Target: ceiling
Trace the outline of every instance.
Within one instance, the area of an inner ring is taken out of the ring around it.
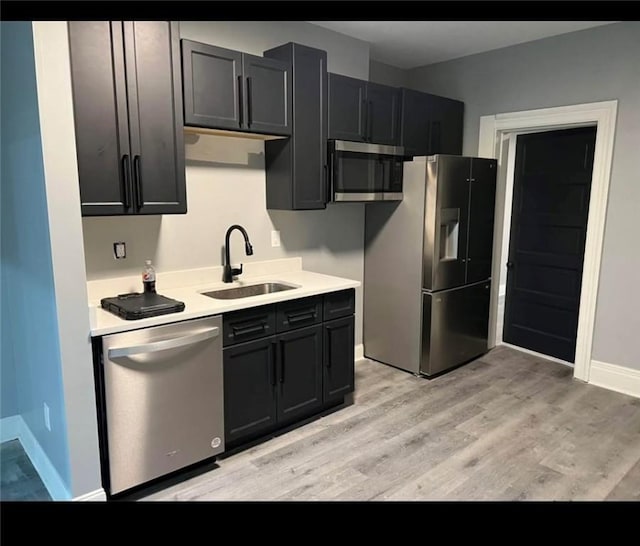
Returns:
[[[405,69],[413,68],[478,53],[601,25],[609,24],[615,22],[562,21],[404,21],[309,21],[312,23],[370,43],[370,55],[372,59]]]

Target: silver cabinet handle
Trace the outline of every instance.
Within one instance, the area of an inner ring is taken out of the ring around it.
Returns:
[[[108,351],[108,359],[161,351],[185,346],[216,337],[219,335],[219,328],[215,327],[198,333],[178,338],[164,340],[146,344],[125,347],[111,348]]]

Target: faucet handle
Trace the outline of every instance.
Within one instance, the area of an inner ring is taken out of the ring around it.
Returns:
[[[232,268],[231,270],[232,276],[236,276],[242,274],[243,270],[243,264],[241,263],[239,268]]]

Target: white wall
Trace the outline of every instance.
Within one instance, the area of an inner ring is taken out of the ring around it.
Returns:
[[[96,409],[88,311],[80,210],[80,200],[76,158],[67,27],[66,22],[33,22],[33,35],[41,135],[55,295],[57,314],[71,476],[71,496],[76,497],[101,489]]]
[[[231,246],[233,263],[267,260],[301,255],[305,269],[363,281],[364,204],[355,203],[330,204],[325,211],[266,211],[264,142],[239,138],[193,135],[185,135],[187,195],[188,214],[139,217],[83,218],[87,279],[91,280],[138,274],[146,258],[152,259],[159,271],[165,271],[222,265],[224,237],[227,227],[237,222],[247,229],[254,248],[254,256],[245,257],[239,234],[234,234]],[[368,44],[303,22],[182,22],[181,37],[261,55],[263,50],[291,41],[328,50],[328,70],[367,79],[369,69]],[[362,343],[362,296],[357,288],[356,343]],[[121,240],[127,243],[128,259],[115,261],[112,254],[112,243]],[[271,248],[270,233],[273,228],[281,232],[281,248]]]
[[[369,71],[369,80],[373,82],[396,87],[408,87],[410,71],[399,68],[388,64],[373,60],[370,60]]]
[[[637,339],[640,328],[640,291],[636,287],[639,278],[640,254],[638,215],[640,208],[640,67],[640,22],[628,21],[589,29],[514,46],[415,69],[410,72],[410,87],[461,100],[465,102],[464,154],[475,155],[478,149],[479,119],[484,115],[618,99],[618,114],[597,305],[592,359],[640,370],[640,346]]]

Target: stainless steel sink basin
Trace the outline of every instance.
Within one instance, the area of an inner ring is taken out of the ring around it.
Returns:
[[[236,299],[249,297],[268,294],[298,288],[298,286],[279,282],[265,282],[267,283],[262,283],[212,291],[201,293],[204,295],[216,299]]]

